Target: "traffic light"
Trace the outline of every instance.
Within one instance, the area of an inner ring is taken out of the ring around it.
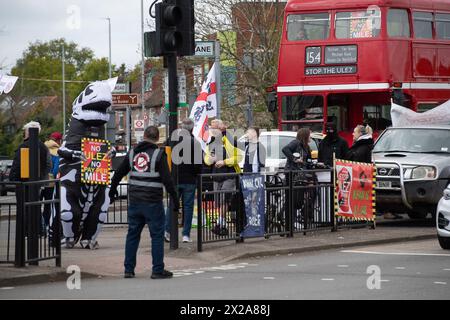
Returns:
[[[193,55],[195,50],[194,29],[194,0],[167,0],[155,5],[155,15],[156,31],[154,35],[154,40],[152,35],[149,35],[152,45],[151,56],[159,56],[171,53],[175,53],[180,56]]]

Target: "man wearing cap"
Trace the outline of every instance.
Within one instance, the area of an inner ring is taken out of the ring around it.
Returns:
[[[29,139],[29,128],[38,128],[40,133],[41,127],[39,122],[32,121],[23,126],[24,132],[24,140],[22,144],[18,148],[15,153],[15,155],[12,166],[10,174],[10,181],[25,181],[28,179],[21,179],[20,174],[20,148],[30,148]],[[49,151],[47,147],[43,143],[39,141],[39,151],[38,149],[39,157],[39,180],[47,180],[51,167],[51,159]]]

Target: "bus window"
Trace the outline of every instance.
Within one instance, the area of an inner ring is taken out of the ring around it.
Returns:
[[[433,14],[428,12],[414,12],[413,15],[413,20],[414,34],[415,38],[428,39],[432,39],[433,37],[432,28],[433,18]]]
[[[307,14],[294,14],[288,15],[287,20],[287,37],[289,41],[311,40],[326,39],[329,37],[330,23],[330,17],[329,13],[311,13]]]
[[[372,129],[377,131],[381,131],[392,125],[391,117],[390,113],[391,105],[365,105],[363,108],[363,114],[364,122],[368,124]]]
[[[388,35],[391,37],[405,37],[410,38],[410,30],[407,10],[403,9],[389,9],[388,14],[388,19],[387,23]]]
[[[282,101],[282,116],[283,120],[300,120],[304,121],[317,120],[323,120],[323,96],[307,96],[303,95],[301,96],[283,96]]]
[[[380,34],[381,18],[381,14],[379,10],[374,10],[372,11],[340,12],[336,13],[336,32],[336,38],[340,39],[351,38],[365,38],[376,37]]]
[[[437,38],[440,39],[445,39],[450,40],[450,14],[441,14],[437,13],[435,17]]]
[[[417,112],[422,113],[432,109],[438,105],[437,103],[419,103],[417,107]]]

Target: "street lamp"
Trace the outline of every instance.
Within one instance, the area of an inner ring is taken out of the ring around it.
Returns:
[[[111,58],[111,21],[110,17],[106,17],[105,20],[108,20],[109,38],[109,79],[113,78],[112,77],[112,72],[111,65],[112,65]]]
[[[63,133],[65,136],[66,130],[66,100],[65,96],[66,92],[65,87],[65,51],[64,44],[63,42],[62,49],[62,57],[61,55],[62,63],[62,91],[63,98],[62,96],[63,104]]]

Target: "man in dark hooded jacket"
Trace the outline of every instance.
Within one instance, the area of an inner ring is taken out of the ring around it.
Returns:
[[[340,137],[337,132],[336,125],[333,123],[328,123],[326,126],[326,137],[320,142],[318,150],[318,161],[323,163],[331,168],[333,165],[333,152],[335,155],[336,159],[345,159],[347,153],[349,149],[346,140]]]

